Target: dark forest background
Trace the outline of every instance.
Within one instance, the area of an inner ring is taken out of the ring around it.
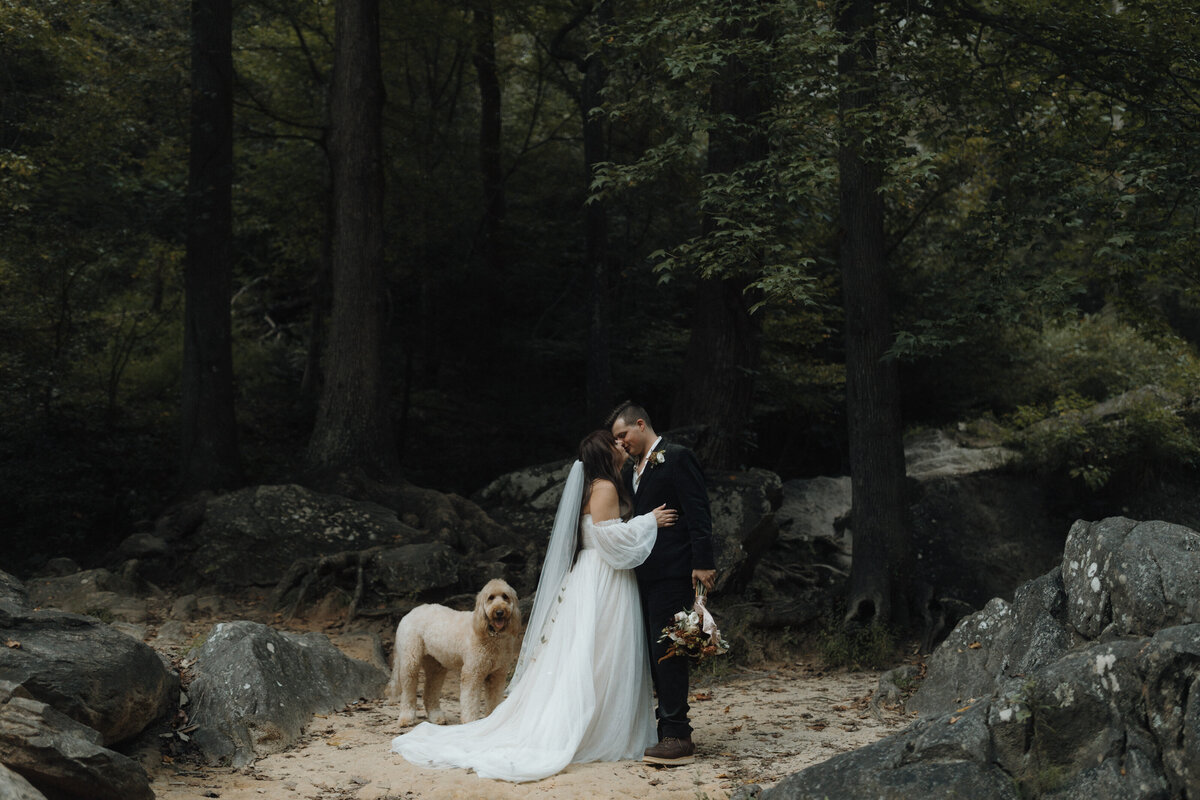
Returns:
[[[505,471],[571,456],[579,439],[627,396],[646,404],[659,431],[691,427],[709,468],[765,467],[787,478],[854,473],[856,529],[886,575],[904,564],[900,435],[915,428],[952,425],[1022,451],[1021,469],[1062,483],[1065,498],[1141,490],[1165,479],[1190,481],[1197,454],[1197,226],[1200,216],[1200,12],[1186,2],[774,0],[731,1],[323,0],[28,0],[0,3],[0,483],[6,570],[29,573],[54,554],[92,562],[171,503],[198,491],[291,480],[319,485],[322,473],[351,469],[468,496]],[[1118,397],[1131,398],[1118,426],[1072,413]],[[856,586],[885,617],[889,588]]]

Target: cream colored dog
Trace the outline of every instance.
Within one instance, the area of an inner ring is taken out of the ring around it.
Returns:
[[[391,678],[386,691],[387,697],[394,702],[398,695],[401,708],[398,720],[401,726],[413,725],[417,716],[416,702],[418,674],[423,669],[425,673],[423,700],[428,721],[445,725],[446,715],[439,705],[442,689],[448,670],[460,670],[461,721],[466,722],[487,716],[500,703],[508,675],[519,653],[521,634],[521,616],[515,591],[504,580],[492,579],[477,593],[474,611],[458,611],[436,604],[421,605],[406,614],[397,625]]]

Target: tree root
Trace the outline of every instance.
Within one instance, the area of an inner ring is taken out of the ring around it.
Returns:
[[[284,606],[284,598],[295,588],[295,596],[282,613],[284,620],[291,620],[303,605],[310,591],[320,578],[331,575],[335,576],[353,569],[355,574],[355,584],[344,628],[358,615],[365,589],[365,567],[374,556],[385,548],[381,545],[364,550],[344,551],[328,555],[298,559],[294,561],[272,591],[268,599],[269,608],[276,611]]]

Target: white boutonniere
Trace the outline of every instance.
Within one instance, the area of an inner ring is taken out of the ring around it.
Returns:
[[[661,464],[665,463],[665,449],[660,449],[655,451],[654,451],[648,456],[647,463],[647,468],[649,469]]]

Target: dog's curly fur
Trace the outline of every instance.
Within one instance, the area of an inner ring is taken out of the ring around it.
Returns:
[[[477,593],[474,611],[457,611],[438,604],[420,605],[404,616],[397,626],[391,678],[386,691],[387,697],[400,703],[399,725],[403,727],[415,723],[417,715],[416,701],[418,673],[425,671],[423,700],[428,721],[445,725],[446,715],[439,705],[442,689],[448,670],[460,670],[461,721],[466,722],[487,716],[500,703],[508,675],[519,653],[522,623],[516,592],[504,580],[492,579]]]

